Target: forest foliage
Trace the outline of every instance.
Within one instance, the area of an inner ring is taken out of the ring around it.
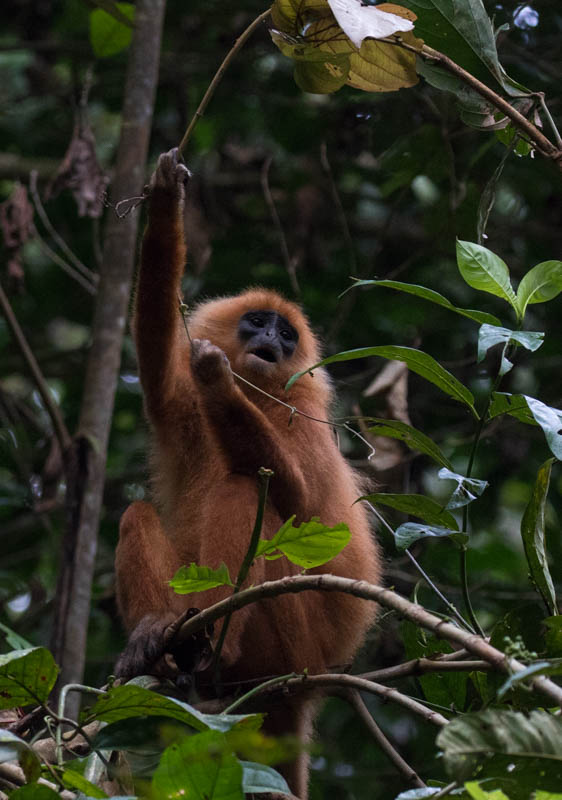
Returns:
[[[110,674],[124,641],[114,602],[113,563],[119,517],[129,502],[146,496],[147,435],[131,337],[124,327],[131,275],[125,257],[107,263],[121,226],[132,266],[146,178],[159,153],[179,144],[194,175],[186,223],[190,245],[184,302],[257,284],[275,287],[302,303],[325,343],[326,358],[307,370],[329,366],[339,397],[332,414],[341,448],[370,481],[365,495],[385,551],[385,588],[338,586],[380,603],[379,621],[350,674],[321,677],[329,698],[313,745],[311,797],[392,798],[458,797],[479,800],[548,800],[562,797],[562,725],[561,504],[562,416],[560,167],[560,94],[562,13],[555,2],[493,3],[476,0],[404,0],[400,5],[353,0],[276,0],[271,11],[252,0],[237,5],[168,1],[161,48],[142,3],[8,0],[6,23],[0,37],[0,227],[3,238],[0,404],[0,633],[0,791],[11,798],[157,797],[232,798],[288,789],[275,767],[295,754],[296,742],[262,735],[263,715],[238,713],[244,698],[232,698],[209,714],[145,676],[116,686]],[[315,588],[305,569],[328,563],[350,537],[346,527],[289,519],[271,541],[254,539],[247,558],[289,558],[304,573],[270,592]],[[206,564],[187,564],[170,580],[179,594],[230,585],[239,605],[259,598],[260,587],[239,591],[244,578]],[[290,674],[252,692],[302,692],[316,677]],[[136,96],[151,57],[160,68],[153,115],[149,93]],[[213,618],[185,619],[178,635],[208,637]],[[91,390],[94,352],[107,370]],[[78,722],[68,722],[79,695],[84,697]],[[125,148],[121,131],[134,123],[135,136]],[[69,637],[77,624],[85,639]],[[139,26],[148,33],[139,50]]]

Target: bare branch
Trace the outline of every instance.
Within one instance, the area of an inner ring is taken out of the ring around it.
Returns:
[[[358,691],[353,690],[341,692],[341,697],[347,701],[355,710],[380,748],[408,782],[419,788],[425,788],[426,784],[421,779],[412,767],[407,763],[393,746],[375,721],[361,697]]]
[[[485,638],[465,632],[449,621],[439,618],[422,607],[407,600],[391,590],[362,581],[331,575],[297,575],[269,582],[247,589],[208,608],[186,621],[184,614],[168,627],[165,639],[165,648],[176,634],[178,642],[185,641],[199,630],[221,618],[229,610],[236,610],[262,599],[273,597],[286,593],[298,593],[309,590],[339,591],[376,602],[434,633],[437,637],[454,643],[485,660],[496,670],[510,675],[525,670],[525,665],[491,646]],[[562,689],[545,676],[539,676],[528,680],[531,686],[556,704],[562,706]]]

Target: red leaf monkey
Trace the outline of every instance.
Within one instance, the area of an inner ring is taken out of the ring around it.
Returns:
[[[189,318],[190,346],[178,310],[178,294],[184,266],[183,206],[188,170],[178,162],[177,150],[161,155],[151,183],[148,224],[143,240],[134,324],[140,376],[153,437],[152,476],[155,503],[134,502],[122,517],[116,561],[118,605],[131,639],[116,665],[118,674],[129,677],[149,670],[165,626],[188,607],[205,608],[232,592],[226,587],[186,597],[176,596],[166,583],[181,564],[195,563],[216,568],[223,560],[235,577],[248,547],[258,502],[257,471],[261,466],[273,469],[262,534],[270,538],[293,513],[300,522],[317,515],[327,526],[346,521],[353,537],[341,554],[317,571],[378,582],[379,560],[362,505],[353,503],[361,493],[359,481],[338,450],[331,428],[296,415],[289,424],[289,410],[233,377],[232,369],[270,394],[317,418],[328,418],[331,395],[328,379],[320,370],[299,380],[287,395],[283,388],[290,375],[319,360],[319,346],[301,310],[272,290],[250,289],[238,295],[201,303]],[[278,597],[249,606],[233,614],[221,658],[221,678],[225,682],[303,671],[322,672],[332,665],[349,663],[373,620],[373,605],[346,594],[309,592]],[[292,731],[304,738],[310,734],[313,705],[298,698],[269,707],[266,728],[272,733]],[[247,584],[256,584],[301,571],[284,559],[272,561],[258,560],[250,571]],[[307,794],[307,759],[304,755],[284,770],[292,790],[303,799]]]

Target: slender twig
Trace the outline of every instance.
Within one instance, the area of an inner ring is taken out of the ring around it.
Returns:
[[[425,788],[426,784],[421,779],[414,769],[405,761],[388,739],[374,719],[357,690],[348,690],[341,693],[341,697],[347,701],[356,712],[379,747],[394,765],[407,782],[418,788]]]
[[[562,137],[547,106],[544,92],[537,92],[536,95],[539,99],[540,104],[543,111],[550,125],[555,137],[558,147],[562,149]]]
[[[286,270],[289,277],[294,294],[298,297],[300,296],[300,287],[298,283],[295,267],[295,261],[291,258],[283,228],[281,222],[269,184],[269,172],[272,161],[272,157],[268,156],[263,165],[260,176],[262,189],[273,222],[278,234]]]
[[[30,174],[29,184],[31,196],[36,210],[46,229],[54,240],[80,273],[94,285],[98,284],[99,276],[86,266],[73,252],[51,223],[42,203],[39,194],[37,187],[37,182],[38,174],[37,170],[32,170]]]
[[[463,617],[453,604],[447,599],[414,557],[407,548],[406,554],[415,567],[422,576],[428,585],[441,600],[462,626],[474,634],[475,631]],[[384,517],[373,504],[366,500],[364,501],[373,513],[391,534],[393,538],[395,534],[394,530],[388,523]]]
[[[50,419],[62,453],[65,453],[71,442],[71,437],[67,429],[59,409],[54,400],[36,359],[18,322],[8,298],[0,285],[0,305],[13,336],[26,363],[36,385]]]
[[[336,207],[338,216],[344,239],[349,255],[349,266],[351,270],[351,274],[357,274],[357,261],[353,239],[350,230],[346,215],[330,162],[328,156],[326,140],[323,140],[320,146],[320,162],[329,183],[333,201]]]
[[[261,534],[270,478],[274,475],[272,470],[262,467],[258,471],[258,504],[255,521],[248,548],[238,574],[233,592],[233,596],[239,593],[254,560],[259,543],[259,539]],[[215,682],[219,682],[219,671],[220,657],[232,614],[232,610],[225,616],[215,651],[214,658]]]
[[[321,675],[303,675],[287,681],[284,688],[290,691],[299,688],[312,690],[318,688],[329,689],[340,688],[364,691],[382,698],[386,701],[395,703],[421,716],[425,720],[440,727],[446,726],[449,722],[444,716],[428,708],[418,701],[393,688],[367,680],[357,676],[344,674],[325,674]]]
[[[447,71],[459,78],[509,118],[517,129],[521,130],[533,143],[536,148],[542,155],[555,161],[562,170],[562,149],[557,147],[532,123],[507,101],[444,54],[425,44],[420,48],[404,42],[399,36],[395,36],[379,40],[413,52],[425,59],[437,63]]]
[[[84,278],[82,274],[58,255],[45,241],[39,233],[35,225],[31,225],[31,229],[32,235],[36,238],[40,247],[49,258],[88,292],[92,295],[95,295],[97,291],[96,286],[90,281]]]
[[[182,155],[196,125],[198,121],[204,114],[207,106],[230,63],[254,31],[270,14],[270,8],[260,14],[243,32],[238,38],[218,69],[186,130],[179,146],[179,155]]]
[[[310,590],[317,591],[342,592],[378,603],[393,610],[422,627],[433,632],[439,638],[457,644],[486,661],[496,670],[511,675],[522,671],[528,667],[489,644],[484,638],[467,632],[451,622],[439,618],[422,607],[407,600],[391,590],[362,581],[326,574],[322,575],[302,575],[290,576],[246,589],[209,607],[190,619],[186,619],[187,613],[180,616],[172,625],[177,632],[176,643],[181,643],[209,624],[221,618],[229,611],[235,611],[257,601],[287,593],[297,593]],[[544,675],[529,679],[529,685],[558,705],[562,705],[562,689]]]
[[[81,734],[90,747],[92,743],[82,726],[78,724],[75,720],[65,717],[65,711],[67,695],[71,692],[88,693],[98,695],[102,695],[106,693],[105,691],[95,688],[76,683],[72,684],[66,684],[61,690],[58,702],[58,712],[56,736],[56,753],[57,763],[62,766],[63,762],[63,724],[67,724],[73,727],[77,733]],[[99,754],[105,764],[108,765],[107,760]]]
[[[250,699],[256,695],[263,693],[266,689],[270,689],[281,684],[285,684],[288,679],[299,677],[297,673],[291,673],[289,674],[280,676],[276,676],[256,686],[237,699],[225,708],[222,712],[224,714],[229,714],[239,707],[245,704]]]

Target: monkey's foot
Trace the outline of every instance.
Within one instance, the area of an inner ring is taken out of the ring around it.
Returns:
[[[160,616],[153,614],[145,616],[134,629],[124,650],[120,655],[115,666],[115,673],[117,677],[127,679],[144,674],[155,674],[160,671],[154,669],[154,665],[162,657],[164,648],[164,632],[168,625],[177,617],[173,613],[168,613]]]

